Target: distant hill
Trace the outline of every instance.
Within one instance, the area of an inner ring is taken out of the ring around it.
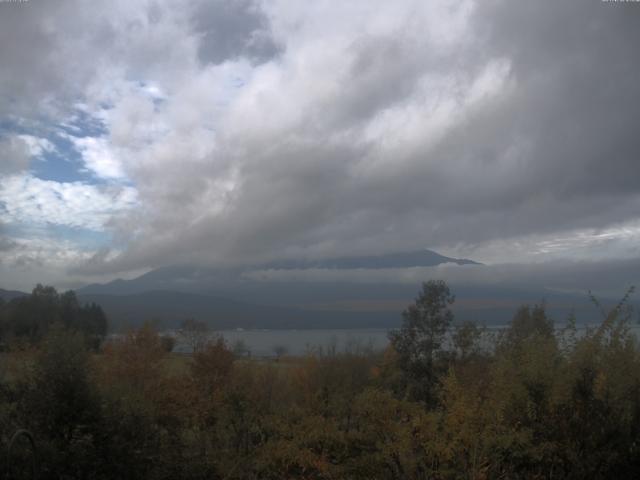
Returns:
[[[14,298],[24,297],[30,294],[24,292],[12,290],[8,290],[0,289],[0,298],[1,298],[6,301],[10,301]]]

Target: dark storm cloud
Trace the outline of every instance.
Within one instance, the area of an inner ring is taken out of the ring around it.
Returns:
[[[433,228],[423,231],[422,237],[433,245],[454,242],[476,242],[495,238],[580,228],[599,227],[637,217],[640,205],[638,177],[640,170],[640,139],[634,127],[640,123],[640,83],[634,80],[640,75],[640,63],[633,61],[640,38],[636,25],[640,17],[640,9],[616,8],[603,3],[555,2],[480,2],[472,23],[479,38],[478,55],[485,59],[504,58],[510,62],[509,85],[502,94],[455,125],[430,152],[415,150],[413,160],[404,165],[400,173],[389,169],[378,178],[368,179],[347,204],[373,207],[403,227],[399,231],[411,231],[411,224],[424,221]]]
[[[533,147],[526,159],[530,166],[529,187],[538,191],[551,190],[563,199],[575,195],[638,194],[638,184],[633,179],[640,170],[640,138],[634,134],[634,126],[640,122],[640,110],[637,106],[640,98],[640,84],[635,80],[640,73],[640,64],[635,61],[640,35],[638,25],[640,10],[626,5],[613,6],[603,2],[543,2],[524,3],[504,2],[483,2],[479,4],[479,18],[486,27],[489,49],[495,54],[508,56],[512,61],[514,79],[519,84],[518,93],[508,113],[512,128],[505,129],[505,139],[525,138]]]
[[[198,52],[200,60],[205,63],[217,64],[243,56],[248,58],[255,63],[261,63],[275,57],[280,51],[281,47],[277,45],[271,33],[268,18],[262,10],[259,3],[253,0],[217,0],[200,2],[194,9],[193,18],[196,34],[201,38]]]

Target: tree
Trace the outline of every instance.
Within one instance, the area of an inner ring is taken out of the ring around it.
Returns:
[[[228,381],[233,367],[234,355],[232,351],[228,349],[222,337],[218,337],[217,342],[208,342],[202,349],[195,351],[191,368],[191,373],[193,377],[202,388],[210,393],[217,389]]]
[[[25,386],[25,392],[22,396],[21,409],[26,423],[37,435],[44,454],[43,468],[48,475],[58,474],[63,477],[90,478],[95,464],[95,448],[94,441],[101,417],[99,396],[90,379],[89,357],[83,336],[79,333],[66,330],[59,324],[51,327],[49,332],[43,340],[40,351],[35,355],[32,382]]]
[[[416,299],[414,304],[409,306],[402,314],[403,318],[403,324],[400,330],[390,332],[389,336],[391,344],[398,354],[397,360],[399,368],[404,374],[408,393],[414,398],[431,403],[436,399],[433,390],[436,380],[438,365],[442,351],[442,345],[445,335],[453,320],[453,314],[449,308],[455,299],[446,283],[440,280],[433,280],[423,283],[422,291]]]
[[[465,361],[474,355],[479,353],[481,349],[480,342],[484,333],[482,329],[477,326],[474,322],[466,321],[461,324],[456,326],[452,338],[453,346],[460,361]]]
[[[47,334],[52,325],[59,322],[66,330],[83,333],[90,345],[97,349],[107,331],[107,319],[101,307],[93,303],[81,306],[74,291],[68,291],[60,294],[52,287],[38,284],[33,290],[31,295],[13,299],[2,308],[2,320],[4,333],[8,336],[22,337],[33,343],[37,342]]]
[[[163,349],[168,353],[172,352],[175,347],[175,345],[176,341],[174,337],[167,335],[161,335],[160,338],[161,344]]]
[[[12,334],[16,336],[20,336],[28,338],[32,342],[39,340],[47,334],[49,326],[60,321],[60,307],[59,296],[56,290],[52,287],[38,284],[33,290],[31,295],[15,299],[10,304],[8,323]]]
[[[161,338],[151,325],[145,324],[136,330],[128,332],[124,337],[108,342],[103,349],[104,357],[101,363],[103,374],[109,379],[107,383],[119,383],[126,386],[131,390],[147,391],[154,388],[160,375],[162,364],[168,353],[163,345]]]
[[[283,356],[285,356],[288,352],[288,350],[286,346],[278,344],[279,345],[273,345],[272,350],[276,356],[276,360],[278,360]]]
[[[553,320],[547,317],[545,303],[540,305],[536,305],[532,308],[528,305],[521,306],[515,314],[508,328],[504,331],[503,338],[500,339],[500,348],[514,349],[518,348],[534,336],[555,341]]]
[[[94,303],[90,303],[90,304],[83,306],[81,310],[82,326],[79,331],[84,332],[94,349],[97,349],[107,333],[108,325],[108,321],[104,312],[100,306]]]
[[[179,334],[183,341],[191,350],[191,352],[195,353],[202,350],[206,346],[209,341],[210,333],[207,324],[201,321],[196,320],[192,318],[189,318],[182,321]]]
[[[233,345],[232,350],[233,352],[236,357],[242,357],[246,355],[250,355],[250,351],[248,347],[245,342],[241,339],[238,339]]]

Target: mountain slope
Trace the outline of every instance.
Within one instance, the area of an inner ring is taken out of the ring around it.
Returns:
[[[211,293],[238,298],[244,298],[242,294],[236,295],[238,289],[247,290],[247,282],[242,273],[259,270],[349,269],[367,269],[374,270],[395,268],[428,267],[449,263],[461,265],[481,265],[473,260],[450,258],[429,250],[422,251],[406,252],[374,256],[362,256],[315,260],[289,260],[272,262],[243,268],[217,268],[194,266],[171,266],[158,268],[131,280],[118,279],[105,284],[92,284],[79,289],[77,293],[88,294],[113,294],[118,295],[139,293],[155,290],[166,290],[196,293]]]
[[[383,255],[369,256],[342,257],[330,259],[312,260],[298,260],[275,262],[268,263],[261,268],[266,269],[306,269],[310,268],[327,269],[370,269],[403,268],[435,266],[446,263],[454,263],[460,265],[472,264],[473,265],[481,265],[477,262],[466,259],[459,259],[447,257],[430,250],[420,250],[422,251],[403,252]]]
[[[1,298],[6,301],[9,301],[15,298],[23,297],[28,295],[28,293],[12,290],[5,290],[0,288],[0,298]]]

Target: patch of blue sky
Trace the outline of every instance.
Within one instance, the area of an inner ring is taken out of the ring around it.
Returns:
[[[56,149],[42,152],[39,156],[34,157],[30,163],[30,173],[40,179],[64,183],[69,182],[83,182],[89,184],[101,184],[112,183],[108,180],[102,179],[86,168],[82,155],[78,150],[71,137],[82,138],[99,138],[109,133],[101,119],[91,115],[81,109],[77,109],[74,115],[68,121],[55,125],[36,125],[24,126],[14,120],[4,117],[0,117],[0,138],[9,135],[27,135],[48,140]],[[129,186],[134,186],[128,179],[122,179],[119,184]]]
[[[4,136],[6,133],[13,132],[16,126],[17,126],[15,122],[12,120],[6,117],[0,117],[0,136]]]
[[[49,180],[59,182],[69,182],[82,181],[94,183],[94,179],[85,169],[81,154],[76,150],[74,144],[66,136],[70,135],[80,137],[103,135],[106,131],[102,122],[79,110],[72,121],[58,125],[52,125],[34,124],[26,125],[16,119],[5,117],[0,117],[0,138],[12,135],[27,135],[48,140],[56,149],[51,151],[43,151],[41,155],[32,158],[30,165],[31,174],[43,180]]]
[[[66,138],[55,135],[51,135],[47,139],[57,148],[53,151],[49,152],[45,152],[40,156],[32,160],[30,167],[31,173],[39,179],[60,182],[73,182],[80,181],[90,183],[95,183],[94,177],[85,171],[84,164],[81,154],[76,150],[72,142]]]
[[[43,137],[45,134],[43,133],[45,129],[36,127],[35,125],[26,125],[17,119],[8,117],[0,117],[0,138],[12,135],[31,135],[39,137]]]
[[[92,250],[109,246],[112,244],[112,236],[109,232],[101,231],[97,231],[81,228],[77,228],[61,225],[49,224],[51,225],[47,225],[47,232],[51,237],[68,240],[79,245],[82,245],[83,249]]]
[[[97,117],[91,115],[85,111],[78,109],[75,113],[69,120],[58,125],[57,128],[66,134],[78,137],[97,137],[102,136],[108,133],[108,130],[104,124],[103,120]]]

